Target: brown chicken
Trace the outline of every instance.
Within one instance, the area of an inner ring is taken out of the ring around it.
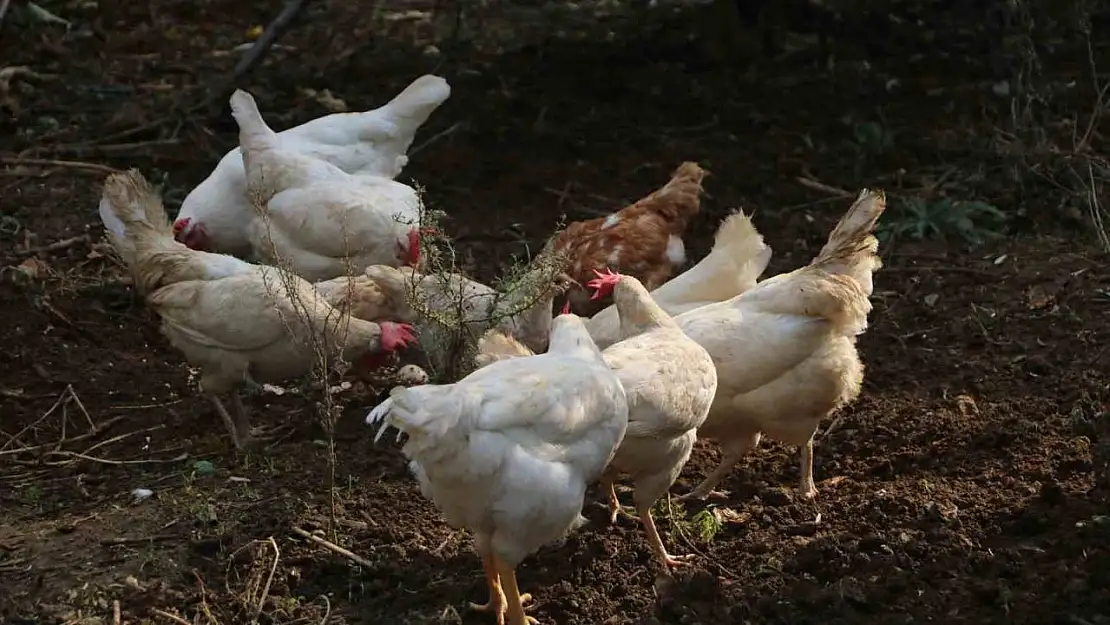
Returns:
[[[675,171],[667,184],[641,200],[606,217],[572,223],[549,241],[547,248],[564,254],[568,260],[567,274],[582,285],[595,277],[593,271],[608,268],[618,273],[635,277],[650,291],[665,283],[686,261],[686,252],[682,237],[691,218],[699,212],[703,178],[709,173],[694,162],[684,162]],[[591,293],[579,286],[568,291],[567,296],[574,313],[584,316],[590,316],[611,304],[611,296],[591,301]]]

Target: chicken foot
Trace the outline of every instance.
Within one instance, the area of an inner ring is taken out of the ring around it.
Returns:
[[[629,513],[625,507],[621,505],[615,489],[615,476],[607,476],[603,477],[600,484],[603,490],[608,490],[608,507],[610,514],[610,524],[616,523],[618,516],[624,516],[633,520],[639,520]]]
[[[520,594],[515,573],[515,568],[509,565],[494,554],[495,569],[502,582],[506,597],[506,611],[503,622],[499,617],[498,625],[538,625],[538,620],[525,614],[524,603],[531,599],[530,593]]]
[[[664,568],[689,565],[690,563],[686,561],[692,558],[694,554],[689,554],[681,556],[673,556],[668,553],[655,525],[650,509],[651,505],[639,507],[638,511],[650,546],[657,559],[663,564]]]

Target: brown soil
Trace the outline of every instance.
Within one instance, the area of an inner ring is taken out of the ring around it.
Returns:
[[[797,469],[793,449],[765,443],[722,485],[732,496],[714,506],[726,521],[710,540],[673,505],[660,523],[673,552],[697,554],[695,565],[672,580],[656,577],[641,529],[630,522],[607,528],[601,508],[586,506],[591,526],[526,560],[519,575],[542,624],[1019,622],[1091,625],[1110,622],[1110,535],[1106,512],[1110,349],[1110,260],[1088,236],[1049,222],[1060,193],[1049,185],[1015,185],[985,150],[1008,105],[991,93],[989,74],[955,55],[909,64],[906,54],[859,71],[845,58],[833,73],[799,57],[724,67],[685,42],[681,25],[602,43],[563,40],[550,33],[509,55],[459,45],[448,62],[411,44],[428,30],[403,21],[372,28],[359,7],[316,7],[246,81],[274,125],[283,128],[328,112],[301,89],[329,89],[356,110],[377,106],[419,74],[436,70],[452,82],[453,96],[431,119],[416,143],[461,124],[417,153],[403,176],[419,179],[481,278],[490,278],[529,242],[535,250],[564,211],[572,220],[614,209],[656,187],[680,160],[697,160],[714,173],[690,252],[704,254],[716,224],[731,207],[746,207],[776,252],[770,273],[795,267],[811,257],[849,201],[796,182],[801,174],[839,188],[883,187],[896,196],[924,195],[943,176],[948,194],[987,201],[1039,228],[971,249],[957,242],[886,245],[869,330],[860,343],[868,374],[863,394],[817,449],[818,500],[793,500]],[[109,622],[117,600],[125,622],[171,622],[156,609],[199,623],[281,622],[390,623],[492,622],[462,609],[486,591],[467,537],[450,531],[418,491],[394,445],[373,445],[361,419],[374,398],[353,398],[336,436],[335,496],[328,496],[327,446],[308,399],[288,396],[258,399],[255,413],[294,429],[271,453],[235,459],[218,420],[118,269],[93,246],[102,232],[95,212],[103,171],[10,158],[51,159],[143,168],[175,206],[236,140],[231,119],[174,112],[203,98],[204,82],[229,70],[248,29],[277,10],[221,0],[201,2],[73,4],[57,10],[76,24],[67,36],[56,25],[3,23],[5,60],[57,78],[12,82],[17,112],[0,126],[0,256],[4,266],[40,259],[36,278],[5,270],[0,302],[0,623]],[[845,119],[882,121],[896,136],[882,158],[862,156]],[[689,489],[719,458],[714,445],[701,443],[674,491]],[[367,561],[361,566],[296,536],[292,529],[318,530]],[[33,255],[24,251],[82,235],[90,238]],[[150,488],[154,497],[134,504],[135,488]]]

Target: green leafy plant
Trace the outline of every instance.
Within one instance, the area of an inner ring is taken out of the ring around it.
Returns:
[[[884,242],[904,237],[919,240],[930,238],[944,239],[955,234],[974,246],[988,241],[1005,235],[1005,225],[1009,218],[1007,214],[991,204],[978,201],[960,201],[944,198],[931,202],[917,196],[899,201],[894,210],[886,215],[877,230],[879,238]]]
[[[710,543],[720,531],[723,525],[720,519],[714,511],[712,505],[694,514],[691,519],[691,523],[697,536],[704,543]]]

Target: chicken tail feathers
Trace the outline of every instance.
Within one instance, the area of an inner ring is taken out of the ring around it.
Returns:
[[[865,189],[831,232],[825,245],[811,264],[831,273],[847,276],[856,280],[869,297],[873,291],[872,274],[883,265],[878,255],[878,241],[873,233],[878,220],[886,208],[885,194],[881,190],[875,191]]]
[[[751,289],[766,268],[772,254],[771,248],[766,244],[749,217],[742,212],[736,212],[724,220],[718,229],[711,252],[693,267],[657,289],[654,295],[659,300],[667,300],[672,290],[688,301],[724,301]]]
[[[140,237],[162,237],[173,240],[172,226],[165,212],[161,199],[152,186],[137,169],[131,169],[125,172],[112,174],[105,181],[99,206],[99,214],[115,247]]]
[[[367,425],[378,428],[375,438],[376,443],[390,425],[402,433],[409,435],[409,439],[402,450],[408,458],[432,455],[439,455],[448,451],[452,446],[443,444],[445,437],[450,438],[452,431],[457,431],[464,414],[476,412],[477,407],[464,396],[460,397],[454,394],[444,394],[447,387],[423,385],[408,388],[396,387],[391,392],[391,397],[373,409],[366,418]]]
[[[266,123],[259,110],[256,102],[251,94],[240,89],[236,89],[230,98],[229,102],[232,114],[239,128],[239,136],[240,144],[244,151],[266,147],[274,147],[278,141],[276,133]]]
[[[638,203],[649,205],[656,213],[660,213],[670,220],[680,222],[684,228],[687,220],[700,211],[703,188],[702,182],[709,173],[695,162],[682,162],[673,173],[671,179],[662,187]]]
[[[113,247],[128,267],[137,275],[142,272],[144,252],[162,248],[184,247],[174,241],[172,226],[165,212],[160,196],[136,168],[125,172],[112,174],[105,181],[99,206],[99,213]],[[144,281],[138,279],[136,283],[140,290],[144,290]]]
[[[434,110],[447,100],[451,92],[450,87],[446,80],[438,76],[427,74],[419,77],[391,100],[384,108],[388,111],[388,115],[399,127],[402,134],[415,135],[416,131],[428,118]]]

